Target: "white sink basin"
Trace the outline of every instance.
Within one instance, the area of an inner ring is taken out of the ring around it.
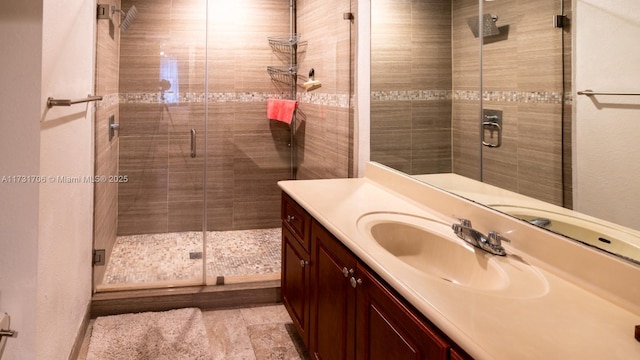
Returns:
[[[491,293],[495,295],[520,298],[543,296],[548,290],[547,282],[536,269],[513,256],[502,257],[490,254],[467,243],[456,237],[449,224],[436,220],[404,214],[383,213],[370,213],[358,218],[358,228],[372,244],[380,247],[407,266],[426,276],[434,277],[458,287]]]

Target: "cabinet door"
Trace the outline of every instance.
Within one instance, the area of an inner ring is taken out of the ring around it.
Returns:
[[[310,350],[316,360],[350,360],[354,358],[355,304],[355,290],[350,284],[349,280],[356,268],[356,261],[350,252],[317,222],[313,221],[311,230],[314,253],[313,271],[314,293],[312,304],[311,345]]]
[[[397,360],[440,359],[444,360],[448,358],[449,344],[443,339],[420,318],[408,308],[364,267],[360,265],[356,272],[356,278],[360,280],[357,286],[357,310],[356,351],[358,360],[383,360],[392,359]]]
[[[309,322],[310,284],[310,270],[309,256],[300,245],[298,240],[294,236],[289,229],[283,226],[282,233],[282,260],[281,283],[281,294],[283,303],[288,311],[298,332],[304,343],[308,348],[309,344],[309,330],[310,326]]]

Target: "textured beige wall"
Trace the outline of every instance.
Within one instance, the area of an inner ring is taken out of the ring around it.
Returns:
[[[0,99],[0,176],[39,175],[40,161],[40,119],[45,100],[42,95],[42,0],[28,0],[18,2],[0,1],[0,51],[13,56],[0,56],[0,91],[3,95]],[[0,348],[0,356],[5,359],[36,358],[37,286],[39,187],[39,183],[3,182],[0,187],[0,241],[2,248],[0,252],[0,312],[7,312],[11,318],[11,329],[21,332],[19,337],[7,339],[3,352]]]
[[[638,195],[640,170],[638,137],[640,133],[640,123],[638,115],[640,102],[637,96],[596,96],[590,97],[578,95],[575,104],[576,109],[575,124],[576,143],[574,184],[576,210],[635,229],[640,229],[640,203]],[[575,89],[579,91],[589,89],[596,91],[627,92],[638,92],[640,73],[638,66],[640,55],[637,45],[640,28],[638,21],[640,5],[637,1],[606,1],[578,0],[575,7],[576,25]]]
[[[3,54],[13,54],[1,60],[3,71],[1,76],[2,98],[0,167],[6,176],[39,176],[41,180],[1,184],[1,217],[0,287],[2,291],[0,310],[10,313],[12,329],[20,334],[8,340],[2,358],[15,359],[67,358],[87,311],[91,295],[91,255],[93,195],[91,183],[71,184],[56,181],[60,176],[91,176],[93,172],[93,104],[51,109],[46,108],[46,97],[81,98],[93,92],[94,64],[93,46],[95,31],[95,6],[85,1],[68,1],[63,7],[37,0],[4,2],[0,6],[0,42]]]
[[[93,226],[93,186],[92,182],[67,183],[56,180],[40,184],[39,201],[39,237],[37,254],[32,255],[38,258],[37,285],[37,335],[36,359],[68,358],[76,337],[85,318],[91,298],[91,257]],[[94,92],[96,7],[94,3],[81,0],[66,1],[64,6],[51,2],[43,1],[42,82],[42,100],[49,96],[66,99],[82,98]],[[44,108],[40,136],[40,174],[49,177],[84,177],[94,175],[93,122],[95,103],[87,103],[66,107]]]

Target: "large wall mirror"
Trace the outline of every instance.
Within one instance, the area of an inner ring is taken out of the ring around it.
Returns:
[[[640,84],[640,50],[633,44],[640,35],[640,6],[635,0],[613,1],[579,0],[402,0],[371,0],[371,77],[370,158],[426,182],[628,260],[640,265],[640,144],[640,93]]]

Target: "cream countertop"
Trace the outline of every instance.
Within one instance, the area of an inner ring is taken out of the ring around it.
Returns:
[[[292,181],[279,182],[280,187],[337,237],[355,254],[460,346],[476,359],[627,359],[640,358],[640,343],[633,338],[635,324],[640,324],[640,289],[629,289],[629,284],[640,284],[640,269],[579,246],[572,242],[448,194],[378,165],[368,164],[366,178]],[[493,292],[466,288],[413,270],[373,243],[357,227],[360,216],[374,212],[395,212],[444,220],[450,223],[454,221],[452,215],[469,218],[479,231],[496,230],[508,235],[513,243],[505,245],[508,253],[516,255],[533,266],[547,281],[547,290],[532,297],[504,296]],[[578,263],[583,259],[597,259],[598,272],[572,276],[571,270],[585,268]],[[543,254],[550,250],[554,253],[546,258],[530,254]],[[571,251],[570,260],[564,261],[567,251]],[[574,251],[587,253],[575,256]],[[560,266],[555,266],[554,261],[561,261]],[[402,194],[418,194],[408,197]],[[529,241],[533,235],[537,241]],[[539,246],[548,246],[540,251]]]

